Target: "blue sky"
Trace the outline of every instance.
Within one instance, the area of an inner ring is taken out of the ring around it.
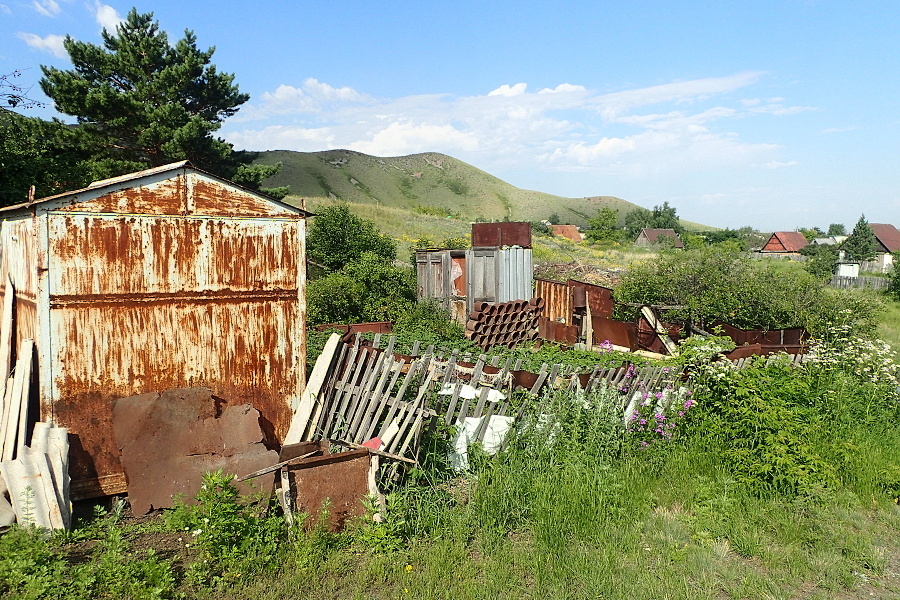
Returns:
[[[746,2],[582,1],[472,1],[436,2],[280,1],[249,3],[225,0],[139,3],[140,12],[153,12],[173,43],[192,28],[201,47],[215,46],[214,64],[232,74],[251,99],[219,132],[239,148],[313,151],[343,147],[383,157],[430,151],[449,153],[516,186],[571,197],[612,194],[649,208],[666,200],[686,219],[720,227],[750,226],[770,231],[843,223],[850,229],[863,212],[870,222],[900,222],[900,3],[796,0]],[[34,85],[32,96],[43,99],[37,84],[42,63],[67,68],[62,35],[99,44],[101,27],[112,28],[133,4],[92,0],[0,0],[0,74],[24,68],[19,84]],[[54,113],[50,108],[31,112],[44,118]]]

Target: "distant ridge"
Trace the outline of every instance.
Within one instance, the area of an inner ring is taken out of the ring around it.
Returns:
[[[619,210],[620,219],[637,205],[612,196],[595,196],[587,198],[567,198],[541,192],[520,189],[458,159],[439,153],[424,153],[398,157],[376,157],[349,150],[332,150],[317,152],[279,151],[261,152],[257,163],[272,164],[281,161],[284,166],[277,175],[265,181],[263,186],[272,187],[290,185],[292,196],[308,198],[332,198],[353,203],[378,205],[438,216],[451,216],[465,221],[486,220],[534,221],[547,219],[555,213],[562,224],[584,225],[604,206]]]

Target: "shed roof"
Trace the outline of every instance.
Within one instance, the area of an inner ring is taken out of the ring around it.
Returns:
[[[675,230],[663,228],[645,228],[641,232],[651,244],[660,242],[660,237],[667,237],[674,238],[675,242],[674,246],[677,248],[683,248],[682,240]]]
[[[900,251],[900,232],[895,226],[891,224],[869,223],[869,227],[874,233],[878,241],[884,248],[888,252],[895,252]]]
[[[773,233],[769,240],[762,249],[763,252],[797,252],[808,244],[806,237],[801,232],[795,231],[781,231]]]
[[[189,161],[184,160],[123,175],[93,182],[84,188],[61,193],[27,202],[0,208],[0,213],[15,211],[42,205],[49,202],[63,199],[90,191],[95,192],[102,189],[118,186],[122,189],[136,186],[138,180],[163,173],[189,170],[199,173],[228,185],[236,187],[271,202],[300,213],[308,217],[314,214],[307,211],[275,199],[265,194],[238,184],[226,179],[194,167]],[[136,185],[120,185],[134,181]]]

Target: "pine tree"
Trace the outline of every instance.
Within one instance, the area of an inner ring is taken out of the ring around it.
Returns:
[[[75,68],[67,70],[44,66],[41,87],[60,112],[77,117],[85,147],[96,147],[96,168],[110,176],[187,159],[197,167],[255,188],[263,177],[272,174],[271,169],[261,174],[260,167],[248,165],[255,154],[234,151],[231,144],[213,135],[224,119],[235,114],[250,96],[240,92],[232,74],[218,72],[211,59],[215,49],[199,50],[194,32],[186,30],[183,38],[173,46],[151,13],[141,14],[132,8],[124,22],[117,26],[115,34],[102,31],[103,46],[77,41],[67,35],[64,45]]]
[[[864,215],[861,215],[851,234],[844,242],[840,248],[844,251],[847,259],[855,261],[869,261],[874,259],[876,255],[877,245],[877,240],[875,234],[869,226]]]

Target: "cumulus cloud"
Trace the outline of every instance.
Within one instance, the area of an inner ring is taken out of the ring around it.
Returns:
[[[60,58],[67,58],[68,54],[64,47],[65,36],[51,34],[45,37],[41,37],[32,33],[18,32],[17,36],[29,46],[38,50],[50,53]]]
[[[781,156],[784,149],[777,144],[745,140],[736,129],[742,121],[792,115],[809,108],[789,106],[783,98],[733,97],[758,82],[765,74],[753,72],[721,77],[692,80],[602,94],[577,84],[565,83],[531,92],[526,83],[504,84],[482,94],[459,96],[448,94],[417,95],[398,98],[376,98],[349,87],[336,87],[309,77],[298,86],[284,84],[265,94],[224,126],[224,136],[239,147],[256,150],[289,149],[304,151],[345,148],[375,155],[390,156],[429,151],[445,152],[488,169],[511,168],[561,172],[584,171],[639,177],[706,171],[730,167],[765,169],[781,168],[797,164]]]
[[[61,11],[59,4],[54,0],[33,0],[32,7],[39,13],[48,17],[56,17]]]
[[[505,96],[509,97],[520,96],[526,93],[527,83],[518,83],[512,86],[505,84],[495,89],[488,93],[488,96]]]
[[[113,34],[116,30],[116,26],[124,20],[116,10],[116,9],[109,5],[103,4],[98,0],[94,0],[92,10],[96,22],[104,29]]]

